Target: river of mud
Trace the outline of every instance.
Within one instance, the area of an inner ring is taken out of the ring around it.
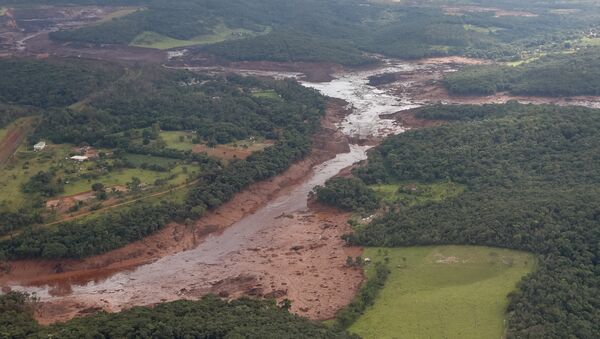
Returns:
[[[113,272],[82,274],[45,274],[43,278],[19,280],[17,273],[1,278],[3,290],[13,289],[35,293],[41,299],[36,315],[41,324],[61,321],[100,310],[115,311],[130,307],[180,299],[196,299],[208,293],[214,293],[224,297],[253,296],[292,300],[292,312],[315,319],[328,319],[351,301],[363,280],[362,270],[345,266],[346,257],[360,255],[361,249],[346,246],[340,236],[351,231],[347,223],[349,214],[317,207],[309,208],[307,202],[310,191],[344,169],[366,158],[369,147],[387,135],[404,132],[404,128],[396,120],[382,118],[429,102],[444,101],[445,96],[421,95],[433,86],[430,81],[440,78],[440,72],[451,71],[457,62],[450,60],[448,65],[435,60],[430,62],[416,62],[386,61],[378,69],[338,72],[327,82],[302,82],[305,86],[318,90],[327,96],[345,100],[351,110],[333,127],[355,143],[347,147],[334,147],[336,156],[311,168],[300,182],[279,183],[286,187],[250,213],[245,213],[243,205],[233,204],[234,208],[240,208],[239,219],[231,224],[215,225],[220,230],[177,250],[165,251],[163,255],[126,270],[121,267]],[[398,74],[397,81],[383,86],[375,87],[368,85],[371,75]],[[296,73],[261,71],[257,75],[264,76],[302,78]],[[238,70],[244,74],[255,74],[248,70]],[[224,215],[216,220],[232,218]],[[27,263],[21,270],[27,270]]]
[[[361,249],[346,247],[339,236],[351,230],[345,222],[350,217],[346,213],[310,210],[307,206],[309,192],[344,169],[366,158],[366,153],[370,146],[351,144],[349,152],[338,153],[334,158],[316,166],[306,180],[273,199],[253,213],[220,232],[209,235],[194,248],[167,256],[130,270],[118,272],[108,276],[101,276],[55,279],[24,285],[18,281],[8,282],[8,288],[35,293],[41,300],[37,318],[44,323],[59,321],[101,309],[115,311],[134,306],[186,298],[193,299],[210,292],[229,297],[251,295],[292,299],[292,311],[317,319],[331,318],[339,308],[350,302],[363,279],[361,270],[345,267],[345,260],[348,255],[360,255]],[[377,140],[389,134],[402,132],[404,128],[392,120],[383,119],[379,116],[418,106],[407,97],[395,96],[390,89],[378,89],[368,85],[368,77],[376,74],[420,69],[428,66],[398,62],[388,62],[385,66],[374,70],[355,71],[336,74],[333,81],[319,83],[303,82],[305,86],[316,89],[328,96],[345,100],[353,109],[336,127],[352,140]]]

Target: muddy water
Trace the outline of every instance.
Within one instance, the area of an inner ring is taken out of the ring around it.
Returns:
[[[420,106],[407,97],[398,97],[386,89],[378,89],[368,85],[368,77],[373,75],[416,70],[426,66],[390,61],[386,61],[386,66],[375,70],[352,72],[337,75],[335,80],[324,83],[304,83],[305,86],[315,88],[325,95],[332,97],[344,99],[352,105],[354,113],[349,116],[339,125],[343,132],[350,137],[359,138],[381,137],[390,134],[400,133],[403,129],[392,120],[379,119],[379,115]]]
[[[253,262],[251,256],[239,255],[249,251],[260,241],[263,245],[270,230],[280,232],[289,222],[285,215],[305,210],[307,206],[307,196],[314,186],[322,184],[342,169],[366,158],[367,146],[351,145],[349,153],[338,154],[335,158],[315,167],[307,180],[269,203],[254,213],[234,224],[221,233],[211,235],[194,249],[175,254],[129,271],[120,272],[105,278],[79,282],[63,281],[55,282],[51,285],[33,286],[10,286],[14,289],[34,292],[45,302],[67,302],[99,305],[105,309],[114,311],[135,305],[143,305],[190,296],[186,291],[208,291],[214,283],[236,274],[243,274],[248,267],[243,261]],[[386,72],[410,70],[421,66],[399,63],[388,63],[385,67],[375,70],[338,74],[334,80],[326,83],[303,83],[308,87],[314,88],[329,96],[344,99],[355,109],[338,127],[348,136],[371,137],[381,137],[391,133],[403,132],[402,127],[394,124],[391,120],[380,119],[379,115],[410,108],[416,106],[410,100],[393,96],[387,92],[367,85],[369,76]]]

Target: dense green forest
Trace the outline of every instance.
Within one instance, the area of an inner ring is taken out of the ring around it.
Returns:
[[[157,122],[162,130],[197,130],[198,136],[210,143],[221,144],[258,136],[270,139],[278,139],[283,128],[302,133],[315,128],[315,118],[323,108],[323,100],[316,92],[305,89],[294,81],[271,81],[234,75],[215,77],[187,72],[166,70],[153,66],[130,71],[107,89],[91,97],[85,106],[55,110],[47,114],[36,132],[36,138],[47,138],[57,143],[68,142],[78,144],[84,141],[92,145],[112,147],[126,143],[132,138],[125,132],[135,129],[146,128]],[[266,89],[275,91],[277,99],[260,97],[252,94]]]
[[[120,76],[121,70],[117,67],[102,63],[94,63],[92,67],[90,62],[86,61],[71,62],[63,60],[41,61],[22,59],[1,59],[0,64],[0,73],[2,77],[0,84],[0,103],[18,105],[33,106],[45,108],[70,105],[82,99],[92,93],[102,88]]]
[[[346,65],[356,66],[374,62],[374,59],[364,56],[362,52],[350,42],[317,37],[310,35],[289,31],[284,32],[278,32],[239,41],[235,40],[200,48],[199,51],[206,51],[224,58],[235,61],[255,61],[266,60],[283,62],[290,61],[323,61],[340,63]]]
[[[199,301],[179,301],[160,304],[153,307],[136,307],[119,313],[111,314],[102,312],[86,317],[73,319],[65,323],[48,326],[39,326],[32,317],[35,299],[23,294],[13,292],[0,297],[0,335],[4,338],[142,338],[322,338],[356,338],[350,334],[333,330],[323,325],[291,314],[282,306],[276,305],[274,301],[260,301],[248,299],[242,299],[231,301],[224,301],[213,296],[207,296]]]
[[[556,54],[544,57],[515,67],[499,65],[471,66],[445,76],[444,83],[446,87],[452,94],[467,95],[489,95],[497,92],[506,91],[516,95],[564,96],[585,95],[600,95],[600,49],[594,48],[571,54]]]
[[[76,103],[92,93],[102,89],[122,75],[122,70],[118,67],[106,63],[96,62],[92,63],[88,61],[81,60],[74,62],[56,59],[49,61],[42,61],[23,59],[1,59],[0,64],[0,73],[2,77],[0,84],[0,128],[21,117],[41,114],[41,109],[48,109],[54,107],[62,107]]]
[[[363,213],[372,211],[378,207],[378,199],[374,192],[363,182],[359,179],[351,178],[336,177],[327,181],[324,186],[318,186],[314,188],[314,193],[318,202],[334,206],[347,211],[359,211]]]
[[[399,205],[348,237],[350,244],[370,246],[406,246],[444,244],[461,244],[495,246],[529,251],[540,255],[539,268],[520,283],[520,289],[510,296],[507,337],[564,338],[568,337],[593,338],[600,336],[599,318],[600,314],[600,226],[598,217],[600,212],[600,191],[596,187],[600,177],[599,151],[600,111],[577,107],[535,106],[512,103],[508,105],[468,106],[440,106],[419,111],[418,116],[457,121],[447,126],[412,131],[387,139],[369,155],[369,163],[353,173],[367,184],[399,182],[435,183],[448,180],[465,185],[468,189],[460,195],[437,202],[407,206]]]
[[[183,222],[187,219],[197,217],[229,200],[235,193],[254,182],[271,177],[287,169],[292,163],[308,154],[311,148],[311,137],[318,127],[325,108],[325,100],[319,93],[290,80],[276,81],[237,76],[210,76],[151,67],[143,67],[125,70],[122,76],[76,105],[50,108],[42,112],[42,119],[31,139],[32,143],[41,139],[59,143],[92,145],[110,148],[114,153],[112,161],[99,162],[102,168],[136,166],[127,162],[123,154],[137,154],[177,160],[200,166],[200,173],[193,178],[196,182],[182,201],[139,202],[130,207],[96,217],[63,223],[51,228],[29,227],[42,221],[38,195],[45,199],[61,192],[64,184],[51,170],[33,173],[20,190],[30,195],[34,206],[14,212],[0,212],[1,233],[6,234],[17,229],[23,229],[22,233],[0,242],[0,258],[79,258],[105,252],[142,238],[161,228],[172,220]],[[274,144],[243,159],[234,159],[226,163],[201,153],[170,149],[159,136],[161,130],[194,130],[196,142],[212,145],[256,137],[271,139]],[[146,168],[161,172],[167,169],[157,164],[146,164]],[[270,96],[266,97],[254,94],[269,90]],[[25,60],[22,65],[26,68],[31,64]],[[23,91],[32,91],[24,84]]]
[[[574,2],[569,4],[568,9],[575,12],[562,12],[564,5],[551,2],[520,2],[506,1],[498,2],[480,1],[480,5],[512,11],[524,11],[527,15],[496,15],[494,10],[487,9],[479,11],[468,10],[450,11],[442,5],[456,5],[455,1],[396,4],[381,2],[364,3],[354,0],[315,1],[269,0],[252,1],[244,0],[215,1],[211,0],[185,0],[174,3],[166,0],[147,2],[130,0],[92,1],[75,1],[86,4],[143,6],[144,10],[100,24],[73,30],[63,30],[51,34],[52,40],[128,44],[143,32],[153,32],[167,37],[185,40],[212,33],[222,24],[231,29],[245,29],[252,32],[263,32],[266,26],[271,28],[271,33],[244,39],[236,39],[199,48],[199,52],[208,52],[230,60],[319,61],[331,61],[349,65],[361,64],[370,61],[361,53],[366,52],[380,53],[391,57],[410,58],[450,55],[464,55],[505,60],[519,59],[523,53],[563,50],[563,42],[581,37],[592,27],[597,26],[597,4],[590,2]],[[64,1],[49,1],[56,4]]]

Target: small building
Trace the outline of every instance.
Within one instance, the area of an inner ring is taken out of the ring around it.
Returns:
[[[43,151],[47,146],[46,142],[44,141],[40,141],[34,145],[33,148],[35,152]]]
[[[90,158],[86,156],[77,155],[75,156],[70,157],[70,159],[78,162],[83,162],[88,160]]]

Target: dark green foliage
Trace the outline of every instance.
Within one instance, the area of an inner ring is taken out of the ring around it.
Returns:
[[[54,173],[50,172],[39,172],[32,176],[22,187],[22,191],[26,193],[36,193],[46,197],[51,197],[56,195],[64,191],[64,185],[61,180],[55,177]]]
[[[375,192],[366,185],[361,179],[351,178],[336,177],[327,181],[324,186],[317,186],[314,190],[318,202],[330,205],[349,211],[357,211],[368,212],[372,211],[378,207],[379,202]]]
[[[63,106],[73,104],[93,92],[101,88],[118,77],[120,72],[119,68],[96,62],[92,68],[89,62],[77,60],[65,60],[39,61],[23,59],[1,59],[0,65],[0,103],[37,106],[42,108],[57,106]]]
[[[34,224],[41,223],[43,220],[41,213],[37,210],[30,208],[20,208],[17,212],[3,211],[0,212],[0,235],[5,235],[17,229],[23,228],[23,227]]]
[[[62,324],[42,327],[37,325],[31,316],[30,307],[26,295],[13,293],[0,297],[0,336],[11,338],[115,338],[268,338],[356,338],[350,334],[330,329],[321,324],[298,317],[279,307],[272,301],[262,301],[247,299],[241,299],[228,302],[208,295],[199,301],[179,301],[160,304],[153,307],[137,307],[118,313],[111,314],[102,312],[90,316],[74,319]]]
[[[318,61],[332,61],[349,65],[361,64],[368,60],[359,51],[374,52],[394,57],[411,58],[445,55],[462,55],[507,60],[518,59],[522,52],[533,52],[537,50],[554,51],[560,50],[566,40],[574,40],[581,36],[582,32],[597,23],[598,4],[577,1],[570,3],[569,8],[579,10],[576,15],[562,15],[550,12],[559,5],[546,2],[497,2],[480,1],[483,6],[513,10],[531,11],[538,16],[528,17],[506,16],[496,17],[493,12],[466,11],[458,15],[446,15],[437,3],[403,4],[369,3],[353,0],[231,0],[227,1],[201,0],[155,0],[151,2],[133,1],[97,1],[103,4],[143,5],[147,10],[95,26],[53,33],[51,38],[66,41],[128,44],[142,31],[154,31],[173,38],[186,39],[212,31],[217,24],[223,23],[232,28],[244,28],[259,32],[270,26],[272,33],[266,36],[235,40],[202,49],[231,60]]]
[[[508,313],[508,338],[563,338],[567,337],[594,338],[599,336],[600,300],[600,190],[596,187],[600,179],[600,138],[600,111],[585,108],[523,105],[512,104],[508,106],[483,106],[481,114],[474,114],[478,107],[468,106],[449,107],[445,115],[442,107],[434,108],[435,116],[467,121],[443,127],[409,132],[387,140],[371,154],[368,165],[354,173],[368,182],[402,180],[430,182],[447,178],[467,186],[468,190],[459,196],[436,203],[400,208],[379,218],[348,238],[351,243],[372,246],[405,246],[443,244],[464,244],[497,246],[534,252],[540,255],[539,268],[521,283],[520,290],[511,297]]]
[[[502,91],[507,91],[517,95],[562,96],[587,95],[600,95],[600,56],[598,49],[592,49],[574,54],[564,55],[554,55],[514,67],[493,65],[468,67],[458,72],[449,74],[445,77],[444,84],[451,93],[463,95],[487,95]]]
[[[496,104],[472,105],[440,105],[442,104],[415,109],[415,115],[417,118],[431,120],[454,121],[464,121],[487,118],[495,118],[505,116],[509,114],[521,111],[524,107],[515,101],[510,101],[505,104],[500,105]],[[555,109],[554,107],[548,106],[543,109]],[[528,107],[527,110],[534,110],[534,107]]]
[[[58,226],[56,230],[43,229],[26,231],[11,239],[0,242],[0,250],[7,258],[80,258],[102,253],[120,247],[149,235],[161,228],[170,220],[177,216],[180,206],[164,202],[159,204],[139,203],[135,206],[120,212],[112,212],[100,217],[65,223]]]
[[[0,129],[6,126],[15,120],[23,117],[35,115],[40,113],[38,109],[34,107],[26,107],[11,105],[5,105],[0,102]]]
[[[293,81],[265,81],[233,75],[226,77],[213,77],[185,72],[164,70],[157,67],[146,67],[129,73],[100,94],[95,95],[88,105],[76,110],[67,108],[48,112],[36,132],[36,139],[49,139],[57,143],[71,142],[77,144],[84,142],[111,147],[129,143],[131,137],[120,133],[135,129],[148,128],[157,122],[163,130],[196,130],[199,136],[207,142],[224,143],[259,136],[276,140],[279,136],[278,130],[288,128],[303,132],[313,127],[315,120],[310,117],[318,116],[324,106],[322,98],[316,91],[308,90]],[[253,89],[274,89],[284,100],[267,100],[252,96]],[[305,123],[307,119],[312,125]]]
[[[5,338],[25,338],[37,332],[39,328],[33,317],[34,308],[33,304],[36,300],[28,295],[14,292],[11,292],[0,296],[0,337]]]
[[[319,61],[334,62],[352,66],[362,65],[375,61],[367,57],[350,42],[307,35],[296,32],[286,31],[284,32],[276,32],[246,40],[225,42],[205,47],[204,50],[229,60],[247,60],[254,61],[267,60],[284,62],[305,61]]]
[[[375,271],[374,275],[368,278],[354,299],[348,306],[341,310],[336,314],[335,323],[336,327],[343,329],[350,327],[364,312],[368,307],[374,304],[380,289],[384,287],[385,283],[390,272],[389,268],[384,264],[380,262],[376,262],[374,267]]]

